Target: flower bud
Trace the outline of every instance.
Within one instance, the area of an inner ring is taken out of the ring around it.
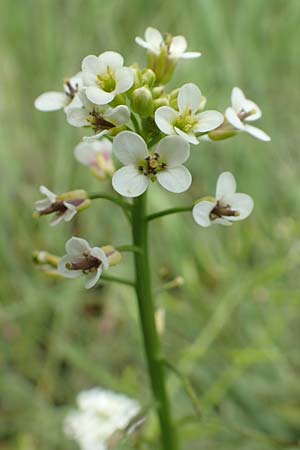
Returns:
[[[168,97],[161,97],[153,101],[154,105],[154,110],[155,110],[162,106],[169,106],[169,102],[167,98]]]
[[[164,92],[164,86],[157,86],[152,89],[152,95],[154,99],[156,99],[160,97]]]
[[[102,249],[105,253],[108,259],[109,265],[109,266],[113,266],[118,264],[121,262],[122,258],[122,257],[121,253],[117,251],[114,247],[110,245],[106,245],[106,246],[101,247]]]
[[[236,135],[237,131],[229,122],[225,120],[222,125],[208,133],[207,135],[210,140],[214,141],[218,141],[227,139]]]
[[[156,80],[156,76],[153,70],[152,70],[148,68],[144,70],[143,70],[141,74],[141,79],[144,85],[146,85],[151,88],[153,86],[154,86]]]
[[[153,110],[153,101],[151,93],[149,89],[145,87],[140,87],[133,92],[131,99],[131,104],[132,110],[138,114],[142,117],[148,117],[152,114]]]

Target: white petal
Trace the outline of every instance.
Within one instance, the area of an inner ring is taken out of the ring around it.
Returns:
[[[86,276],[85,288],[88,289],[92,288],[97,282],[99,279],[102,273],[102,267],[100,266],[95,272],[91,272],[87,275]]]
[[[68,111],[68,109],[81,108],[83,105],[77,92],[73,98],[74,99],[71,99],[70,103],[67,104],[64,108],[65,113],[69,112]]]
[[[42,211],[49,208],[50,207],[52,203],[50,199],[48,198],[44,198],[46,199],[39,200],[35,202],[35,209],[38,211]]]
[[[94,142],[106,135],[109,134],[110,130],[102,130],[100,132],[90,136],[85,136],[83,137],[83,141],[90,142]]]
[[[57,92],[51,91],[42,94],[38,97],[36,99],[34,103],[35,108],[39,110],[44,112],[49,111],[54,111],[59,110],[65,107],[69,102],[69,97],[63,92]]]
[[[67,278],[77,278],[81,276],[82,275],[82,271],[80,270],[70,270],[66,268],[66,263],[70,262],[70,257],[69,255],[65,255],[65,256],[61,258],[58,264],[58,272],[62,275]]]
[[[94,144],[98,144],[102,141],[95,141],[90,143],[88,142],[83,141],[75,147],[74,151],[74,155],[77,160],[78,161],[82,164],[87,166],[91,166],[95,162],[96,158],[96,150],[94,146]]]
[[[195,84],[191,83],[187,83],[180,88],[178,96],[178,107],[180,112],[183,113],[188,112],[186,111],[191,111],[191,113],[194,113],[199,109],[202,96],[200,90]]]
[[[98,87],[96,86],[90,86],[86,88],[86,95],[89,100],[97,105],[105,105],[111,102],[114,98],[115,94],[112,92],[106,92]]]
[[[151,50],[152,48],[151,44],[150,44],[140,37],[136,37],[135,40],[136,43],[140,46],[146,49]]]
[[[104,269],[108,269],[109,265],[108,259],[105,253],[101,248],[97,247],[93,247],[91,250],[91,255],[95,257],[103,263],[103,265]]]
[[[55,202],[57,197],[56,196],[54,193],[44,186],[42,184],[39,189],[41,194],[45,195],[51,202],[52,203],[54,203]]]
[[[89,55],[84,58],[82,62],[82,66],[83,76],[85,76],[85,72],[90,73],[96,76],[101,73],[102,67],[101,62],[100,62],[98,57],[94,55]]]
[[[155,149],[155,152],[159,154],[162,159],[167,163],[168,168],[177,166],[187,161],[190,155],[190,148],[189,143],[179,136],[167,136],[161,140]]]
[[[265,133],[265,132],[258,128],[250,125],[245,125],[244,127],[244,131],[245,131],[254,137],[260,140],[267,142],[271,141],[271,140],[270,136]]]
[[[180,57],[182,53],[184,53],[187,47],[187,42],[184,36],[174,36],[172,39],[172,41],[170,47],[170,56],[174,58]]]
[[[229,197],[233,195],[236,191],[236,182],[234,177],[232,173],[228,172],[223,172],[218,178],[217,182],[216,191],[216,198],[219,200],[225,197]]]
[[[106,72],[107,68],[111,69],[109,70],[114,72],[115,71],[123,66],[124,60],[121,54],[118,53],[113,51],[107,51],[101,54],[100,54],[98,58],[101,65],[102,70],[104,69]]]
[[[244,104],[246,100],[246,98],[243,92],[240,88],[236,87],[235,86],[232,90],[231,97],[232,108],[234,109],[236,113],[239,113],[244,108]]]
[[[191,144],[197,145],[199,144],[199,140],[196,137],[193,132],[191,132],[187,133],[176,127],[174,128],[177,134],[182,138],[188,142],[193,143]]]
[[[233,223],[229,221],[232,219],[231,217],[230,220],[228,218],[222,217],[223,218],[218,218],[214,219],[212,223],[215,224],[219,224],[225,226],[231,226],[232,224]]]
[[[176,134],[174,128],[173,124],[177,121],[179,114],[179,113],[172,108],[167,106],[163,106],[158,108],[155,112],[155,120],[156,124],[161,131],[166,134]]]
[[[211,211],[213,210],[216,205],[217,204],[212,202],[206,201],[201,201],[195,205],[192,211],[193,217],[197,224],[203,227],[209,227],[212,223],[210,216]]]
[[[150,182],[148,177],[142,174],[138,170],[135,166],[126,166],[116,171],[112,179],[112,184],[114,189],[120,194],[127,197],[136,197],[144,193],[148,187]]]
[[[129,121],[130,117],[130,112],[129,108],[125,105],[120,105],[114,108],[109,108],[104,114],[104,118],[110,122],[117,126],[120,126],[125,124]]]
[[[113,152],[118,159],[125,165],[137,164],[148,156],[148,150],[145,142],[142,137],[133,132],[129,131],[123,131],[116,136],[113,142]]]
[[[127,91],[132,87],[134,80],[134,78],[133,73],[131,69],[126,67],[121,67],[123,68],[118,69],[115,74],[115,78],[116,86],[114,92],[115,94],[119,94]]]
[[[69,81],[72,87],[77,88],[81,88],[83,84],[82,73],[81,71],[79,72],[69,79]]]
[[[66,118],[68,123],[73,126],[76,127],[80,128],[85,126],[89,126],[90,124],[87,120],[88,115],[88,111],[85,108],[81,107],[79,108],[68,108],[66,112]]]
[[[202,112],[201,113],[197,115],[198,122],[197,124],[193,129],[193,131],[198,132],[207,132],[215,129],[219,127],[224,121],[224,116],[220,112],[213,110],[210,110]]]
[[[228,107],[225,112],[225,116],[229,123],[235,127],[237,129],[242,130],[244,129],[244,125],[239,118],[236,112],[232,107]]]
[[[175,193],[179,193],[184,192],[190,187],[192,180],[191,174],[187,168],[180,165],[176,167],[172,167],[160,172],[158,172],[157,177],[158,182],[166,189],[171,192]]]
[[[161,44],[162,46],[163,41],[163,37],[161,33],[156,29],[151,27],[148,27],[145,32],[145,41],[151,45],[151,49],[157,53],[159,53],[160,49]]]
[[[92,250],[91,249],[88,243],[85,239],[74,237],[72,237],[72,238],[68,240],[65,246],[67,254],[70,255],[77,255],[82,254],[86,252],[90,252]]]
[[[64,213],[57,213],[57,215],[56,213],[50,222],[50,226],[55,226],[62,222],[64,219]]]
[[[193,59],[197,58],[201,56],[201,52],[186,52],[180,55],[181,60],[182,59]]]
[[[77,214],[77,210],[76,207],[72,204],[67,202],[63,202],[64,206],[66,206],[67,210],[63,215],[63,220],[67,222],[71,221],[73,217]]]
[[[250,215],[252,211],[254,206],[254,202],[253,200],[249,195],[240,193],[235,193],[232,197],[230,205],[231,209],[240,212],[239,216],[235,216],[231,217],[230,218],[231,221],[235,221],[242,220],[246,218]]]
[[[245,112],[249,112],[253,111],[255,112],[245,119],[245,121],[254,121],[259,119],[262,115],[262,113],[259,107],[253,101],[247,100],[246,100],[244,104],[244,108],[243,108]]]

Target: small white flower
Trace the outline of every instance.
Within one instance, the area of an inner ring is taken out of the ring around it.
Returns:
[[[130,113],[129,108],[125,105],[120,105],[113,108],[105,105],[101,106],[98,106],[92,103],[87,97],[86,89],[81,89],[78,94],[80,101],[80,103],[73,107],[69,107],[66,113],[67,115],[67,122],[74,127],[91,127],[96,134],[89,137],[85,137],[84,140],[94,140],[99,138],[104,135],[109,134],[111,130],[117,127],[125,125],[130,120]]]
[[[35,208],[39,216],[48,215],[54,213],[55,215],[54,219],[49,224],[53,226],[58,224],[62,221],[69,222],[75,216],[78,211],[83,209],[89,205],[90,201],[87,197],[86,191],[81,190],[77,190],[62,194],[58,196],[52,192],[44,186],[40,186],[40,193],[46,196],[46,198],[35,202]]]
[[[94,388],[89,390],[80,392],[77,398],[78,410],[71,411],[66,417],[64,423],[64,431],[67,436],[75,440],[80,446],[81,450],[108,450],[108,441],[114,433],[125,429],[130,423],[140,412],[140,406],[138,402],[123,395],[117,394],[111,391],[98,388]]]
[[[199,89],[194,83],[188,83],[181,87],[178,94],[178,111],[168,106],[163,106],[157,109],[155,113],[155,120],[156,124],[161,131],[168,135],[172,135],[177,134],[189,142],[196,145],[199,144],[199,141],[195,135],[202,133],[206,133],[216,128],[222,124],[224,120],[224,116],[219,112],[214,110],[201,112],[197,112],[203,103],[203,98]]]
[[[77,103],[77,94],[78,90],[82,87],[82,76],[81,71],[73,77],[64,81],[64,92],[60,92],[52,91],[46,92],[37,97],[34,103],[36,109],[44,112],[49,111],[54,111],[62,109],[66,111],[68,107],[73,105]]]
[[[86,94],[90,101],[98,105],[104,105],[109,103],[114,99],[116,95],[123,93],[129,90],[133,84],[134,79],[132,69],[123,66],[124,62],[123,58],[119,53],[111,51],[107,51],[98,56],[90,55],[84,58],[82,62],[82,73],[84,86],[87,87]]]
[[[107,175],[111,176],[114,172],[114,166],[112,158],[112,143],[108,139],[104,138],[97,141],[87,142],[89,141],[84,141],[77,145],[74,150],[74,154],[76,159],[82,164],[90,168],[97,177],[101,179],[105,179]]]
[[[258,128],[246,123],[259,119],[262,115],[260,108],[252,101],[248,100],[240,88],[234,87],[232,91],[231,98],[232,106],[227,108],[225,114],[226,118],[231,125],[236,129],[243,132],[246,132],[260,140],[268,142],[272,139],[265,132]]]
[[[147,189],[151,181],[157,180],[166,190],[176,193],[180,193],[186,191],[189,187],[191,183],[191,175],[187,168],[182,165],[189,157],[189,143],[178,136],[167,136],[160,141],[153,152],[149,152],[145,142],[139,135],[129,131],[123,131],[115,137],[113,144],[113,151],[115,155],[125,166],[115,172],[112,179],[112,183],[115,190],[120,194],[127,197],[136,197],[144,193]]]
[[[100,277],[104,269],[108,269],[109,265],[108,259],[103,249],[96,247],[91,248],[87,241],[83,239],[75,237],[68,240],[65,247],[67,254],[61,258],[58,266],[58,270],[61,275],[67,278],[75,278],[79,277],[83,274],[87,276],[87,280],[84,286],[88,289],[94,286]]]
[[[217,181],[216,192],[215,197],[211,197],[205,198],[195,205],[193,209],[193,216],[197,224],[204,227],[207,227],[213,224],[232,225],[233,222],[247,218],[253,210],[254,204],[253,200],[248,194],[236,193],[236,182],[234,176],[229,172],[224,172],[219,177]]]
[[[186,52],[187,44],[185,37],[181,36],[176,36],[172,37],[170,34],[167,34],[165,39],[163,36],[156,28],[148,27],[145,32],[144,39],[140,37],[135,38],[136,43],[150,52],[158,56],[165,46],[166,50],[167,48],[168,57],[175,60],[181,58],[183,59],[196,58],[201,56],[201,53],[197,52]]]

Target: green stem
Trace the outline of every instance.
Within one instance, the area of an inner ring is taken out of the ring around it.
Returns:
[[[151,221],[164,216],[173,214],[181,212],[185,212],[190,211],[192,210],[194,205],[190,206],[180,207],[176,207],[165,210],[155,213],[148,215],[146,219],[147,221]]]
[[[92,200],[97,199],[105,199],[116,204],[126,210],[131,210],[132,206],[130,204],[123,200],[112,195],[111,195],[104,193],[91,193],[93,194],[88,194],[88,198]]]
[[[126,252],[141,253],[141,248],[136,246],[130,245],[121,245],[114,248],[120,252]]]
[[[121,284],[127,285],[133,287],[135,287],[135,283],[132,281],[118,277],[113,276],[104,274],[101,276],[101,280],[106,281],[115,282]]]
[[[155,319],[155,311],[151,291],[150,272],[148,254],[148,229],[146,217],[146,193],[134,200],[132,215],[133,231],[133,241],[134,245],[141,248],[142,252],[134,254],[135,263],[136,285],[136,293],[138,301],[139,313],[144,343],[145,353],[147,360],[152,389],[160,425],[161,433],[162,450],[178,450],[177,440],[171,419],[170,406],[167,394],[165,382],[164,364],[161,359],[160,348],[160,344],[156,328]]]

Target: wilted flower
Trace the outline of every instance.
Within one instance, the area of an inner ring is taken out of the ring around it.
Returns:
[[[232,222],[245,219],[249,216],[253,209],[254,204],[252,199],[248,194],[236,193],[236,182],[234,176],[229,172],[223,172],[217,180],[216,193],[215,197],[205,197],[196,204],[193,209],[193,216],[195,220],[200,226],[207,227],[213,224],[232,225]]]
[[[100,277],[104,269],[108,269],[109,265],[109,262],[104,250],[98,247],[91,247],[86,240],[77,237],[73,237],[68,240],[65,247],[67,254],[60,259],[58,266],[58,270],[60,274],[67,278],[77,278],[84,274],[87,278],[85,285],[86,289],[93,287]]]
[[[89,390],[80,392],[77,398],[78,410],[71,411],[66,417],[64,423],[64,431],[67,436],[75,440],[80,446],[81,450],[108,450],[108,442],[115,433],[123,430],[137,417],[140,412],[140,406],[137,401],[131,399],[123,395],[99,388],[94,388]]]
[[[113,151],[116,156],[125,166],[121,168],[113,175],[112,182],[114,189],[119,193],[127,197],[137,197],[146,191],[151,181],[157,180],[164,188],[172,192],[177,193],[183,192],[187,190],[191,183],[191,175],[187,168],[182,165],[190,157],[189,144],[179,136],[169,136],[162,139],[158,144],[153,152],[149,152],[145,141],[138,135],[129,131],[122,131],[115,139],[113,145]]]
[[[151,27],[148,27],[145,32],[144,39],[140,37],[136,37],[135,40],[137,44],[146,49],[153,54],[158,55],[164,50],[166,50],[167,54],[170,59],[183,59],[196,58],[201,56],[201,52],[186,52],[187,42],[184,36],[173,36],[167,33],[164,38],[162,34],[156,29]]]
[[[54,219],[49,224],[53,226],[59,224],[62,220],[68,222],[75,216],[77,212],[84,209],[90,205],[90,200],[84,190],[76,190],[61,194],[57,196],[57,195],[52,192],[44,186],[40,186],[40,193],[46,196],[46,198],[35,202],[35,208],[39,216],[48,215],[54,213],[55,215]]]
[[[225,114],[226,118],[231,125],[237,130],[249,133],[251,135],[263,141],[269,141],[272,139],[265,132],[258,128],[248,124],[247,123],[258,119],[263,115],[260,109],[254,102],[247,99],[241,89],[235,86],[232,91],[231,98],[232,106],[227,108]]]
[[[133,84],[134,79],[132,69],[123,66],[124,62],[123,58],[119,53],[111,51],[107,51],[98,56],[90,55],[84,58],[82,62],[83,85],[87,87],[86,92],[87,98],[92,102],[98,105],[104,105],[109,103],[114,99],[116,95],[123,93],[129,90]]]
[[[86,141],[81,142],[75,147],[74,152],[75,158],[81,163],[86,166],[90,168],[93,173],[100,179],[104,179],[108,176],[112,176],[114,172],[114,166],[112,158],[112,143],[108,139],[104,138],[103,139],[90,142]]]
[[[82,76],[81,71],[73,77],[64,81],[64,92],[60,92],[52,91],[46,92],[37,97],[34,103],[35,107],[39,110],[44,112],[49,111],[55,111],[64,108],[65,110],[70,106],[77,103],[77,95],[78,91],[82,86]]]
[[[189,83],[182,86],[179,91],[177,100],[178,104],[178,111],[168,106],[163,106],[157,109],[155,113],[155,121],[159,129],[164,133],[170,135],[177,134],[187,141],[196,145],[200,143],[196,136],[197,134],[209,132],[222,124],[224,120],[224,116],[216,110],[198,112],[203,103],[203,98],[199,89],[194,83]]]
[[[114,108],[106,106],[98,106],[89,101],[86,94],[86,89],[81,89],[78,94],[81,103],[79,103],[73,107],[69,107],[67,111],[67,120],[70,125],[77,127],[89,127],[93,129],[96,134],[92,136],[83,138],[86,140],[94,140],[109,133],[117,127],[125,125],[130,120],[130,111],[126,105],[119,105]]]

